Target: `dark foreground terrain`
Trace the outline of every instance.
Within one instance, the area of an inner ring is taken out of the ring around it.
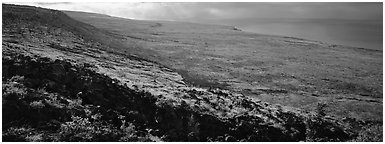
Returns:
[[[2,83],[2,129],[2,141],[382,141],[382,119],[360,119],[353,117],[336,117],[328,114],[327,103],[314,104],[313,112],[290,107],[270,104],[235,91],[225,84],[193,75],[187,68],[183,71],[171,65],[161,64],[166,60],[159,51],[151,49],[156,44],[141,42],[143,38],[131,36],[131,39],[104,29],[80,22],[59,11],[26,6],[7,5],[3,4]],[[367,90],[369,98],[342,97],[342,100],[358,99],[373,104],[369,107],[382,108],[382,102],[372,97],[379,97],[383,90],[375,88]],[[267,96],[271,92],[289,96],[298,94],[284,89],[265,89],[260,90]],[[146,35],[148,31],[138,29],[131,34]],[[382,55],[374,52],[357,49],[356,51],[373,55]],[[192,67],[182,62],[179,66]],[[159,27],[163,24],[159,24],[152,27]],[[147,45],[149,49],[142,48]],[[172,38],[173,41],[180,41]]]

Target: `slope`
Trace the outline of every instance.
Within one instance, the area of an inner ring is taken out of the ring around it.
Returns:
[[[138,53],[130,51],[126,53],[133,53],[159,63],[175,70],[181,75],[188,84],[204,87],[218,87],[241,93],[251,98],[255,98],[272,103],[295,107],[309,111],[313,111],[319,103],[327,103],[326,114],[341,117],[352,117],[364,120],[375,120],[382,121],[382,51],[328,44],[321,42],[297,38],[278,36],[270,36],[244,32],[234,27],[177,22],[157,21],[144,21],[120,18],[97,14],[65,11],[70,17],[123,37],[122,41],[128,45],[132,43],[144,51],[151,51],[151,53]]]
[[[325,117],[321,106],[318,113],[312,114],[303,113],[298,110],[273,105],[251,99],[242,95],[219,89],[207,89],[188,86],[182,80],[182,76],[168,68],[135,56],[110,51],[111,47],[93,39],[83,38],[86,34],[80,34],[78,29],[89,26],[78,21],[74,29],[66,29],[73,26],[71,20],[59,11],[30,7],[10,5],[3,5],[3,19],[2,68],[3,131],[2,135],[4,141],[306,141],[344,141],[353,140],[380,141],[382,137],[363,135],[378,130],[378,123],[357,121],[352,119],[337,120],[331,117]],[[44,19],[50,17],[60,20],[53,23]],[[25,11],[38,17],[29,18]],[[360,128],[363,126],[371,127],[371,131]],[[103,31],[92,28],[96,31],[103,33]]]

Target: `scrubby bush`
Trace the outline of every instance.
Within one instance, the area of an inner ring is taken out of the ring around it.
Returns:
[[[22,141],[26,141],[26,138],[24,136],[32,131],[32,129],[31,128],[19,127],[12,127],[8,129],[4,131],[4,129],[2,135],[3,141],[7,141],[10,142],[15,141],[13,142],[20,141],[18,142]]]
[[[383,129],[381,125],[371,125],[363,128],[359,133],[357,138],[352,141],[359,142],[382,142],[383,140]]]
[[[67,122],[61,126],[60,131],[60,137],[61,135],[60,141],[112,141],[116,138],[115,134],[117,133],[115,128],[112,126],[108,124],[103,124],[102,122],[98,121],[94,122],[90,122],[88,118],[84,118],[77,116],[73,116],[71,121]]]

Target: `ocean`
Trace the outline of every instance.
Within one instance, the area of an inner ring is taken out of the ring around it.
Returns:
[[[251,20],[247,19],[241,20],[222,20],[221,23],[226,24],[233,25],[245,31],[253,32],[262,34],[275,35],[295,37],[325,42],[328,43],[333,44],[350,46],[373,49],[382,50],[383,44],[383,27],[382,20],[347,20],[325,19],[268,19],[259,19]]]

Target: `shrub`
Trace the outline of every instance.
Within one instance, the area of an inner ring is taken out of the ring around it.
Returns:
[[[72,116],[72,121],[66,123],[61,125],[60,132],[62,141],[90,141],[93,139],[93,135],[95,132],[95,127],[89,122],[88,118],[84,118],[76,116]]]
[[[25,135],[26,135],[32,132],[33,129],[29,128],[21,127],[10,127],[10,128],[4,131],[3,129],[3,131],[2,138],[3,136],[3,141],[9,142],[16,141],[14,142],[19,141],[19,142],[22,141],[27,141],[26,137],[25,139]]]
[[[35,109],[40,109],[44,107],[45,106],[42,102],[42,100],[38,100],[40,101],[32,101],[34,102],[30,103],[30,107],[34,108]]]
[[[382,142],[383,140],[383,130],[381,125],[370,125],[372,126],[368,126],[364,127],[362,131],[360,131],[357,138],[352,141],[361,142]]]
[[[316,114],[318,119],[319,118],[324,118],[322,117],[326,116],[325,107],[326,109],[327,104],[325,103],[317,103]]]
[[[37,134],[35,135],[31,135],[26,137],[26,140],[32,142],[36,142],[43,141],[43,136],[42,138],[43,134]]]
[[[89,118],[84,118],[77,116],[72,116],[72,121],[67,122],[61,126],[60,131],[61,136],[60,141],[117,141],[115,140],[122,141],[147,141],[149,140],[147,136],[142,137],[137,135],[137,131],[132,123],[126,123],[124,120],[120,128],[115,127],[108,123],[104,121],[100,120],[100,114],[96,114],[91,116],[92,120],[87,119]]]

